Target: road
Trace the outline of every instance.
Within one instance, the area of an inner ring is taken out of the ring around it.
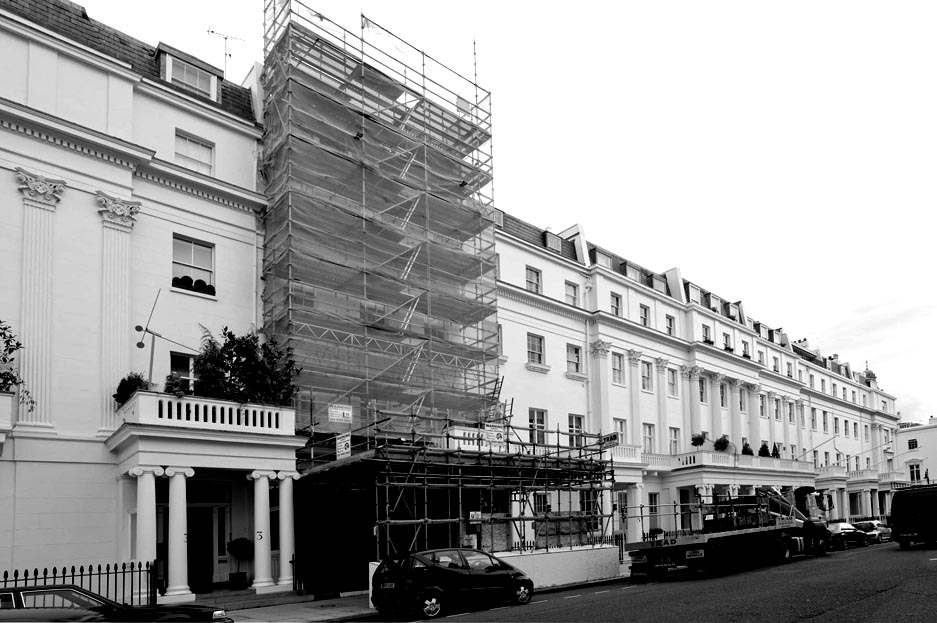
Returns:
[[[622,582],[566,591],[537,594],[530,605],[456,614],[446,618],[455,621],[503,621],[692,622],[803,622],[842,623],[900,621],[937,621],[937,548],[900,551],[896,544],[886,543],[831,554],[822,558],[798,558],[784,564],[715,577],[689,576],[667,578],[661,582],[643,583]]]

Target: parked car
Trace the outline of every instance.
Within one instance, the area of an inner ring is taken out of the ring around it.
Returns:
[[[529,604],[533,593],[533,583],[524,573],[511,565],[487,553],[472,549],[449,548],[417,552],[398,558],[389,558],[382,561],[373,575],[371,600],[381,614],[391,614],[415,612],[426,618],[435,618],[448,614],[453,607],[479,603],[512,602],[519,605]]]
[[[869,538],[867,534],[855,528],[852,524],[844,522],[833,522],[827,525],[831,535],[831,548],[844,550],[850,547],[867,546],[869,543]]]
[[[867,534],[869,538],[870,543],[881,543],[891,540],[891,529],[886,526],[883,522],[876,520],[857,522],[853,524],[855,528]]]
[[[132,606],[116,602],[81,587],[73,585],[39,585],[34,586],[0,587],[0,621],[112,621],[133,622],[156,621],[202,621],[218,623],[233,623],[224,610],[211,606],[184,604],[145,606]]]
[[[937,523],[934,519],[937,515],[937,485],[919,485],[896,490],[892,497],[890,524],[892,529],[892,538],[899,543],[900,549],[906,549],[915,543],[923,543],[933,546],[937,541]]]

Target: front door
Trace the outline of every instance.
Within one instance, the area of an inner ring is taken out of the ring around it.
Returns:
[[[209,506],[190,506],[187,510],[187,533],[188,581],[190,589],[193,593],[206,593],[212,590],[215,561],[213,531],[213,509]]]

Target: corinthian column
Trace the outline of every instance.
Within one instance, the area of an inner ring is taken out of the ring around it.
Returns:
[[[633,350],[628,350],[628,356],[630,371],[630,379],[631,415],[630,414],[631,426],[631,434],[632,444],[641,445],[643,438],[641,424],[640,401],[641,384],[640,375],[641,351]]]
[[[131,327],[130,271],[131,257],[131,235],[136,215],[140,211],[139,202],[130,202],[114,198],[98,190],[97,197],[103,228],[101,326],[101,383],[102,413],[99,435],[108,436],[117,426],[113,400],[111,395],[122,377],[130,371]]]
[[[53,251],[54,215],[66,182],[59,180],[50,180],[17,167],[16,173],[23,196],[24,215],[23,224],[23,257],[22,270],[21,325],[19,336],[24,347],[20,361],[20,372],[35,403],[21,404],[16,427],[53,432],[51,419],[54,381],[52,373],[53,311]]]

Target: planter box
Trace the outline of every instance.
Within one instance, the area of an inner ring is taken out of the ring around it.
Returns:
[[[17,402],[13,393],[4,392],[0,392],[0,433],[12,431],[14,413],[17,406]]]

